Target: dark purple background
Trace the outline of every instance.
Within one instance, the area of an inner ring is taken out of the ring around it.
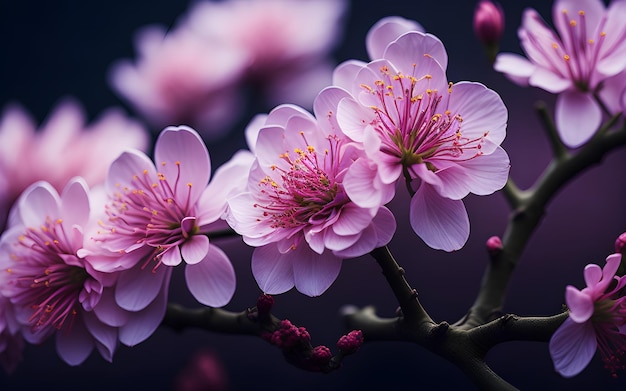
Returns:
[[[25,360],[11,377],[0,372],[0,389],[105,390],[171,389],[174,377],[198,348],[210,348],[220,356],[227,368],[232,389],[314,390],[420,388],[469,389],[473,387],[456,367],[418,347],[405,343],[370,343],[345,361],[343,369],[328,375],[306,373],[285,363],[279,351],[258,338],[214,334],[193,330],[178,334],[168,329],[159,329],[149,340],[134,348],[120,347],[111,365],[94,353],[81,367],[71,368],[57,357],[53,341],[25,349]],[[92,2],[63,0],[46,2],[26,1],[0,2],[0,105],[18,100],[41,122],[60,98],[69,94],[83,102],[91,119],[107,107],[121,103],[106,85],[105,72],[114,59],[134,56],[131,37],[137,28],[150,23],[170,24],[188,7],[185,2],[149,0]],[[562,190],[548,207],[545,219],[531,240],[511,283],[505,311],[523,315],[551,315],[561,310],[566,284],[583,285],[582,270],[586,263],[601,263],[612,250],[615,237],[626,229],[624,169],[626,154],[622,147]],[[471,31],[474,1],[353,0],[344,41],[336,52],[338,62],[351,58],[365,59],[364,36],[371,25],[385,15],[400,15],[418,20],[427,30],[442,39],[449,53],[448,77],[452,81],[468,80],[480,81],[499,92],[511,112],[505,147],[511,157],[511,175],[522,188],[530,185],[550,160],[549,147],[532,107],[534,101],[544,100],[552,107],[554,98],[541,90],[516,87],[499,74],[492,71]],[[431,250],[412,234],[406,216],[407,196],[401,188],[391,206],[397,211],[398,231],[390,246],[406,270],[408,279],[419,292],[421,301],[435,320],[455,321],[463,315],[474,299],[487,259],[484,244],[487,237],[503,232],[509,210],[501,194],[465,198],[472,229],[469,241],[462,250],[451,254]],[[346,261],[337,282],[320,298],[311,299],[293,291],[276,298],[275,314],[308,328],[315,344],[333,345],[344,330],[337,311],[343,304],[376,305],[381,315],[392,316],[397,305],[373,258],[364,257]],[[510,343],[496,347],[487,358],[495,371],[520,389],[624,389],[625,378],[611,379],[597,356],[580,376],[568,380],[554,374],[546,343]],[[253,305],[259,292],[249,270],[249,250],[237,239],[224,241],[222,247],[230,255],[238,273],[238,290],[227,309],[237,311]],[[550,2],[543,0],[505,1],[507,24],[502,50],[520,52],[516,31],[524,6],[532,6],[550,20]],[[231,152],[245,144],[240,131],[232,134],[223,147],[208,146],[215,166],[226,160]],[[173,300],[194,306],[182,282],[181,270],[177,270],[171,293]]]

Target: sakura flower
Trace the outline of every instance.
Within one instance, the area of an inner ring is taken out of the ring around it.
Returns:
[[[246,243],[256,247],[252,257],[252,272],[261,289],[268,294],[282,293],[295,286],[298,291],[310,296],[320,296],[337,277],[343,259],[360,256],[389,242],[395,230],[395,221],[390,211],[383,206],[390,198],[390,193],[385,194],[382,190],[368,206],[359,206],[350,199],[343,182],[351,169],[355,168],[366,175],[369,169],[370,186],[375,187],[375,164],[367,164],[364,152],[341,132],[330,109],[345,93],[328,90],[322,92],[315,103],[316,118],[298,106],[283,105],[276,108],[266,117],[255,144],[256,159],[250,171],[247,191],[229,198],[227,220],[234,230],[241,234]]]
[[[217,41],[202,40],[196,35],[183,30],[166,31],[161,26],[149,26],[140,30],[135,37],[138,57],[134,65],[130,60],[120,60],[112,66],[109,80],[112,88],[135,108],[156,128],[162,129],[166,126],[184,123],[195,127],[207,139],[217,139],[225,133],[238,117],[241,98],[236,84],[249,62],[247,54],[236,47]]]
[[[445,73],[447,55],[442,43],[433,35],[412,31],[402,35],[387,45],[382,58],[366,63],[348,61],[337,68],[334,84],[350,93],[349,97],[340,100],[336,110],[338,124],[346,135],[356,142],[362,143],[370,159],[378,163],[378,175],[381,182],[392,187],[402,178],[412,196],[410,207],[410,223],[415,232],[432,248],[453,251],[462,247],[469,236],[469,220],[462,200],[467,194],[488,195],[503,187],[508,177],[509,161],[507,153],[499,146],[505,137],[507,110],[498,94],[481,84],[470,82],[448,83]],[[352,176],[347,178],[345,184],[348,189],[358,189],[363,199],[379,191],[366,183],[371,179],[364,177]]]
[[[598,349],[606,368],[615,376],[617,370],[624,368],[624,355],[626,351],[626,299],[623,295],[623,289],[626,284],[626,278],[614,276],[622,259],[622,254],[612,254],[606,260],[606,265],[602,269],[598,265],[590,264],[585,267],[584,274],[585,281],[587,286],[581,291],[572,286],[566,287],[565,297],[569,312],[569,317],[552,336],[549,345],[550,352],[556,371],[565,377],[573,377],[582,371],[589,363]]]
[[[601,104],[597,95],[604,87],[608,78],[626,70],[626,26],[623,22],[626,12],[626,0],[614,0],[607,9],[601,0],[557,0],[553,7],[553,20],[558,34],[549,28],[534,9],[526,10],[518,34],[527,58],[516,54],[504,53],[498,55],[494,68],[508,76],[511,80],[522,86],[535,86],[558,95],[555,114],[557,128],[563,142],[570,147],[578,147],[587,141],[597,131],[602,119]]]
[[[246,71],[246,80],[256,88],[261,88],[270,101],[276,104],[287,101],[302,105],[309,105],[319,91],[330,83],[333,65],[329,54],[339,41],[343,17],[347,7],[347,0],[229,0],[225,1],[197,1],[180,23],[179,28],[187,28],[207,40],[221,42],[226,47],[236,48],[248,54],[252,61]]]
[[[95,266],[96,269],[106,271],[123,270],[116,287],[115,298],[123,308],[133,311],[142,309],[162,292],[166,292],[173,267],[185,262],[186,281],[191,292],[198,301],[209,306],[223,306],[231,299],[235,288],[235,276],[233,268],[226,254],[218,247],[209,243],[208,234],[212,231],[226,209],[226,196],[237,188],[238,178],[242,178],[241,187],[252,160],[251,153],[241,153],[219,169],[210,184],[211,166],[208,152],[198,133],[186,126],[165,128],[155,144],[155,164],[144,154],[138,151],[127,151],[111,164],[106,184],[109,198],[105,216],[100,222],[100,227],[93,237],[95,245],[101,246],[110,251],[123,253],[116,263],[104,262]]]
[[[71,177],[82,176],[90,186],[103,182],[109,165],[121,151],[127,148],[145,149],[148,143],[147,133],[139,123],[126,117],[119,109],[108,109],[98,119],[87,125],[84,111],[77,101],[67,99],[59,103],[39,130],[33,119],[19,106],[14,104],[6,107],[0,120],[0,229],[4,227],[8,211],[19,195],[30,185],[39,180],[46,180],[59,192]]]
[[[95,271],[89,258],[83,258],[77,254],[83,245],[83,230],[90,218],[90,204],[87,186],[81,178],[71,179],[60,195],[48,182],[37,182],[26,189],[18,201],[12,215],[11,224],[0,240],[0,254],[1,264],[0,287],[2,295],[10,301],[23,336],[29,343],[40,343],[55,333],[57,350],[62,359],[72,366],[83,362],[95,347],[105,359],[111,361],[119,340],[118,327],[111,325],[111,320],[103,320],[95,310],[97,306],[106,307],[112,304],[105,299],[116,279],[117,275]],[[104,309],[101,313],[117,312],[120,307]],[[5,330],[13,333],[14,327],[9,322]],[[145,327],[154,329],[154,323]],[[7,314],[5,321],[12,321]]]

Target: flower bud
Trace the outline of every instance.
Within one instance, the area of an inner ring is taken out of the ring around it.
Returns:
[[[492,236],[487,240],[486,244],[487,250],[491,256],[495,256],[499,254],[502,250],[503,248],[503,244],[501,240],[498,236]]]
[[[477,5],[474,13],[473,26],[474,32],[477,37],[483,44],[492,63],[498,50],[498,45],[504,31],[504,12],[500,5],[488,0],[481,0]]]
[[[617,253],[621,253],[622,255],[626,255],[626,232],[624,232],[616,239],[615,244],[615,252]]]
[[[343,336],[338,340],[337,345],[341,353],[345,355],[354,353],[359,350],[364,341],[363,334],[361,330],[354,330]]]

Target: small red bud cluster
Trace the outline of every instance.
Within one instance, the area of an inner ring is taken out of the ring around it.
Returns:
[[[346,335],[342,336],[337,343],[339,350],[343,355],[351,354],[357,352],[363,343],[364,342],[362,330],[353,330]]]

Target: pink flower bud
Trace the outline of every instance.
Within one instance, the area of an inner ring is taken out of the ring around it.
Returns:
[[[617,253],[621,253],[622,255],[626,255],[626,232],[624,232],[616,239],[615,244],[615,252]]]
[[[495,256],[499,254],[502,250],[503,248],[503,244],[501,240],[498,236],[492,236],[487,240],[486,244],[487,250],[491,256]]]
[[[271,295],[263,294],[258,298],[256,305],[258,316],[260,320],[268,319],[272,308],[274,304],[274,299]]]
[[[500,5],[488,0],[481,0],[476,7],[474,14],[473,24],[474,32],[477,37],[484,45],[491,46],[497,45],[502,36],[504,29],[504,12]]]
[[[354,330],[343,336],[338,340],[337,345],[341,353],[345,355],[354,353],[358,351],[364,340],[363,335],[361,330]]]

